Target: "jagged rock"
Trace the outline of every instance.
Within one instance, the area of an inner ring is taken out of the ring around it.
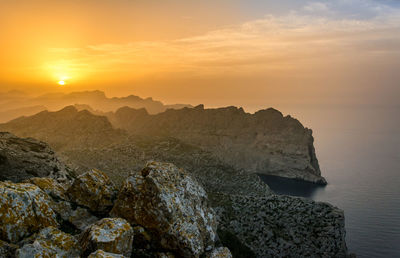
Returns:
[[[89,254],[95,250],[100,249],[110,253],[121,254],[130,257],[132,252],[133,230],[129,223],[125,219],[119,218],[104,218],[87,228],[82,234],[80,238],[80,243],[82,247],[85,255]]]
[[[11,244],[4,241],[0,240],[0,257],[5,258],[11,258],[15,257],[15,253],[18,248],[18,245]]]
[[[65,233],[53,227],[47,227],[49,228],[42,229],[33,243],[25,245],[21,248],[17,250],[16,255],[17,258],[45,257],[80,257],[80,252],[79,248],[77,244],[77,240],[72,236]]]
[[[117,194],[117,191],[114,185],[110,180],[108,176],[102,172],[98,170],[92,170],[82,175],[78,176],[71,186],[67,191],[67,193],[71,200],[79,205],[85,206],[95,213],[106,214],[112,207]]]
[[[56,215],[50,206],[51,200],[39,187],[31,184],[21,183],[17,184],[9,182],[0,182],[0,239],[15,243],[27,236],[44,228],[50,226],[57,226]]]
[[[202,148],[213,153],[218,158],[237,169],[241,169],[249,173],[258,173],[300,179],[322,184],[326,184],[325,180],[321,175],[313,144],[314,140],[310,129],[305,128],[299,121],[289,116],[284,117],[282,113],[272,108],[261,110],[253,114],[246,113],[242,108],[229,107],[214,109],[205,109],[201,106],[196,108],[185,108],[178,110],[170,110],[154,115],[143,115],[142,111],[125,107],[117,110],[111,119],[115,127],[124,129],[135,135],[160,135],[173,137]]]
[[[97,250],[89,255],[88,258],[124,258],[125,256],[118,254],[117,254],[106,252],[102,250]]]
[[[225,247],[220,247],[212,250],[206,257],[209,258],[232,258],[232,255],[229,249]]]
[[[99,220],[99,218],[90,213],[86,208],[78,207],[80,206],[76,207],[70,203],[66,201],[61,201],[53,203],[52,204],[52,208],[61,218],[67,224],[69,223],[73,225],[73,227],[81,231],[85,230],[87,226],[88,226],[94,223]]]
[[[66,189],[54,179],[52,178],[43,178],[35,177],[24,181],[26,183],[28,183],[33,184],[37,186],[47,194],[51,197],[56,200],[67,200],[67,196],[65,195]]]
[[[218,215],[219,221],[219,226],[223,230],[230,231],[253,250],[257,257],[346,257],[347,251],[345,240],[344,215],[342,211],[330,204],[311,201],[306,199],[287,196],[274,196],[265,197],[230,195],[221,194],[213,197],[213,204]]]
[[[50,177],[57,180],[57,181],[64,182],[68,181],[72,176],[71,172],[69,172],[67,167],[61,163],[47,144],[30,138],[19,138],[10,133],[0,132],[0,180],[2,181],[9,180],[15,182],[19,182],[34,177]]]
[[[212,249],[216,236],[216,228],[217,224],[214,212],[208,205],[207,196],[203,188],[184,171],[171,164],[155,162],[150,162],[140,173],[136,173],[128,177],[121,189],[117,200],[111,212],[112,215],[126,218],[131,224],[138,224],[146,228],[152,235],[152,239],[157,239],[162,248],[176,252],[184,256],[189,256],[198,257],[204,252]]]

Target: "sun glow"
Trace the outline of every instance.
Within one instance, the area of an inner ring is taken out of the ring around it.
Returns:
[[[57,83],[62,86],[65,85],[65,81],[61,80]]]

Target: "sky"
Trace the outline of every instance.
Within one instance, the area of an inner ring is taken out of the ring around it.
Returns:
[[[0,0],[0,92],[15,89],[37,94],[56,91],[104,90],[109,97],[131,94],[159,99],[166,103],[203,103],[209,106],[237,105],[247,108],[268,106],[399,106],[400,84],[400,1],[391,0],[333,0],[329,1],[271,0],[210,0],[198,1],[176,0],[88,0],[84,1],[72,0]]]

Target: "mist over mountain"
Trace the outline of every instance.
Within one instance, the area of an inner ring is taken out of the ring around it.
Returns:
[[[87,91],[67,93],[50,93],[38,96],[34,96],[20,91],[12,91],[0,94],[0,122],[6,122],[21,116],[30,116],[38,112],[46,110],[55,111],[70,105],[88,105],[95,110],[102,112],[109,112],[114,111],[122,107],[127,106],[133,108],[145,108],[150,114],[154,114],[162,112],[168,109],[179,109],[185,107],[190,107],[190,105],[182,104],[166,105],[159,101],[154,100],[151,98],[141,98],[135,95],[131,95],[124,97],[114,97],[110,98],[106,96],[104,92],[96,90],[94,91]]]

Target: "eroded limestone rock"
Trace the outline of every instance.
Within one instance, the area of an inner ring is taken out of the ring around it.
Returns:
[[[117,191],[114,185],[106,174],[98,170],[93,170],[88,172],[77,177],[77,178],[69,188],[67,191],[67,193],[71,200],[79,205],[85,206],[95,213],[100,213],[104,214],[108,212],[112,207],[117,194]]]
[[[206,257],[209,258],[232,258],[232,255],[229,249],[225,247],[220,247],[212,250]]]
[[[51,197],[56,200],[67,200],[67,196],[65,195],[66,189],[54,179],[52,178],[45,177],[41,178],[39,177],[35,177],[24,181],[24,182],[33,184],[37,186],[47,194]]]
[[[111,253],[120,254],[130,257],[132,252],[133,230],[129,223],[125,219],[119,218],[104,218],[87,228],[83,233],[80,238],[80,243],[86,255],[98,249]]]
[[[124,258],[125,256],[118,254],[117,254],[106,252],[102,250],[97,250],[89,255],[88,258]]]
[[[146,228],[152,234],[152,238],[158,241],[162,248],[176,252],[184,256],[198,257],[204,252],[212,249],[216,236],[216,231],[217,221],[213,210],[208,206],[207,195],[203,188],[184,171],[169,163],[151,162],[139,173],[135,173],[128,177],[121,189],[117,200],[111,212],[112,215],[125,218],[133,224],[138,224]]]
[[[9,182],[0,182],[0,238],[10,242],[15,243],[33,233],[38,231],[43,228],[50,226],[57,226],[56,215],[50,206],[51,200],[39,187],[31,184],[21,183],[17,184]]]
[[[35,241],[31,244],[26,244],[21,248],[17,250],[16,254],[16,258],[46,257],[80,257],[80,252],[77,240],[72,236],[65,233],[53,227],[48,227],[41,230],[38,235]]]
[[[329,204],[295,197],[274,195],[266,197],[231,195],[220,194],[219,196],[214,196],[214,206],[219,218],[219,227],[223,230],[227,230],[231,232],[243,243],[250,247],[257,257],[346,257],[347,253],[345,238],[344,216],[343,211]]]
[[[46,143],[30,138],[20,138],[10,133],[0,132],[0,181],[9,180],[15,182],[19,182],[34,177],[50,177],[61,182],[66,182],[71,179],[72,175],[66,166],[60,162],[51,148]]]

